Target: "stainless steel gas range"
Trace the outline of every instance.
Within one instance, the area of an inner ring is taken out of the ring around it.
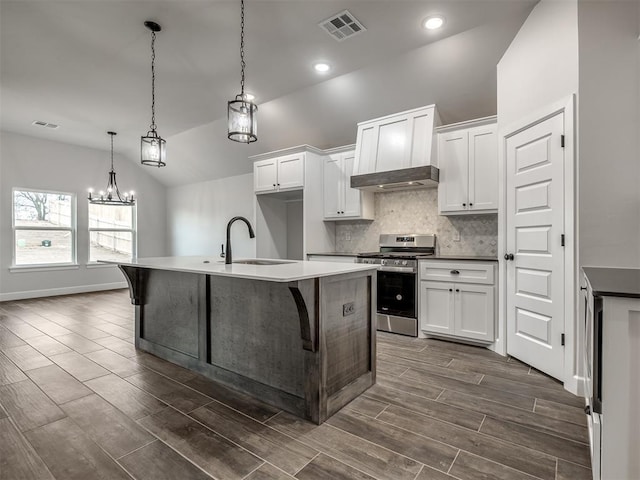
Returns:
[[[418,320],[417,316],[418,298],[418,260],[434,255],[436,238],[435,234],[381,234],[379,244],[380,250],[376,252],[362,253],[358,255],[357,262],[380,265],[377,277],[377,329],[384,331],[412,336],[418,336]]]

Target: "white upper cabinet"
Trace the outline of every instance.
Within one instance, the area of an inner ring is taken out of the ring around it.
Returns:
[[[477,213],[496,213],[498,206],[498,185],[497,130],[495,116],[482,119],[438,128],[438,153],[440,176],[438,188],[439,204],[439,213],[443,215]]]
[[[354,168],[353,173],[359,175],[429,165],[437,166],[437,160],[435,156],[434,133],[434,127],[440,124],[435,104],[429,106],[359,123],[358,126]]]
[[[355,153],[353,149],[345,150],[335,149],[324,159],[323,172],[323,194],[324,220],[369,219],[374,219],[373,194],[370,192],[364,192],[350,187],[350,178],[353,172]]]
[[[297,153],[258,161],[254,162],[254,189],[255,193],[268,193],[291,190],[300,189],[304,188],[304,153]]]

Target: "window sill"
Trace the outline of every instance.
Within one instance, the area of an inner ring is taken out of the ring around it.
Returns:
[[[58,264],[56,265],[36,265],[14,266],[9,267],[9,271],[12,273],[24,273],[37,272],[50,271],[71,270],[75,270],[79,269],[79,264]]]
[[[117,267],[117,265],[115,264],[111,264],[96,262],[89,262],[85,265],[87,269],[100,268],[110,268]]]

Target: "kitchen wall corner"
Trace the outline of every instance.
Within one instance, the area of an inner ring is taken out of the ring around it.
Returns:
[[[497,214],[446,216],[438,216],[437,197],[437,188],[378,193],[375,194],[375,218],[373,222],[368,221],[336,222],[336,251],[345,252],[369,252],[378,250],[379,234],[384,233],[435,233],[437,237],[437,253],[445,255],[497,256],[497,237],[498,231]]]

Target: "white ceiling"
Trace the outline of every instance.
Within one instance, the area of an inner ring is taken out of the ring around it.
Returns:
[[[108,150],[107,129],[119,132],[115,149],[137,163],[139,137],[147,132],[150,120],[150,34],[142,22],[153,19],[163,27],[156,40],[156,120],[159,134],[168,140],[168,167],[148,171],[165,185],[176,185],[250,172],[248,155],[303,143],[325,148],[355,142],[355,122],[435,102],[445,123],[496,113],[496,64],[537,0],[414,1],[410,0],[246,0],[246,31],[247,90],[256,94],[259,107],[259,142],[248,146],[226,140],[226,102],[239,93],[239,0],[68,0],[0,0],[0,129],[80,145]],[[316,25],[321,21],[347,8],[368,30],[343,42],[337,42]],[[420,20],[435,13],[445,15],[446,25],[433,33],[420,28]],[[325,60],[334,67],[328,75],[317,75],[311,67],[316,60]],[[61,125],[55,130],[32,126],[34,119]]]

